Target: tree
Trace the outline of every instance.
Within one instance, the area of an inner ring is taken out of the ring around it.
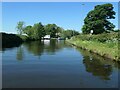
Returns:
[[[28,25],[30,26],[26,26],[23,31],[23,33],[27,34],[31,39],[32,37],[33,31],[32,26]]]
[[[115,25],[112,25],[114,24],[110,22],[109,19],[115,19],[114,14],[115,16],[115,11],[113,11],[113,5],[109,3],[108,4],[98,5],[94,7],[94,10],[90,11],[87,15],[87,16],[84,20],[84,24],[82,28],[82,32],[86,34],[90,33],[91,30],[93,30],[93,34],[99,34],[105,32],[113,31],[114,27],[115,29]]]
[[[40,39],[45,36],[45,32],[44,27],[41,23],[36,23],[38,24],[34,24],[33,29],[33,38],[37,40]]]
[[[50,37],[55,38],[56,38],[57,35],[55,34],[58,33],[58,26],[55,24],[47,24],[45,27],[46,34],[50,35]]]
[[[57,38],[61,36],[61,32],[62,33],[64,29],[61,27],[57,26],[56,35]]]
[[[61,33],[63,33],[62,37],[66,38],[70,38],[69,39],[73,36],[79,35],[79,32],[78,32],[74,30],[66,30]]]
[[[55,24],[48,24],[44,26],[44,28],[46,32],[47,35],[50,35],[51,39],[52,38],[64,37],[63,36],[64,29],[63,28],[58,26]]]
[[[24,22],[23,21],[19,21],[17,24],[16,29],[17,27],[18,34],[22,35],[24,28]]]

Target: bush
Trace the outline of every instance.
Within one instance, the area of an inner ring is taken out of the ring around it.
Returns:
[[[11,34],[1,33],[0,34],[2,37],[2,47],[5,48],[3,47],[8,47],[19,46],[23,41],[20,37],[15,34]]]
[[[81,33],[80,35],[73,37],[78,39],[79,37],[79,39],[85,41],[83,40],[92,41],[96,41],[104,43],[105,42],[117,42],[119,38],[118,37],[118,33],[116,32],[112,32],[114,33],[105,33],[96,35],[82,34]]]
[[[22,35],[16,35],[24,41],[27,41],[31,40],[28,36]]]

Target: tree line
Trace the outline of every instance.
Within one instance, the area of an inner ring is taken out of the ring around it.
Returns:
[[[115,16],[113,16],[117,13],[112,9],[114,9],[113,5],[109,3],[106,4],[98,5],[97,4],[94,8],[94,10],[91,10],[87,15],[84,20],[84,24],[82,28],[82,33],[85,34],[90,34],[92,30],[93,31],[92,34],[97,34],[106,33],[114,31],[115,25],[109,21],[111,20],[109,19],[115,19]],[[74,30],[65,30],[61,27],[60,27],[55,24],[50,24],[44,25],[40,22],[33,25],[34,26],[28,25],[30,26],[25,26],[24,22],[23,21],[19,21],[17,24],[17,29],[20,35],[23,33],[28,35],[29,38],[34,39],[41,39],[46,35],[50,35],[51,38],[56,38],[60,37],[65,38],[71,38],[72,36],[79,35],[79,32],[78,32]]]
[[[64,38],[71,38],[72,36],[79,35],[79,32],[74,30],[66,30],[61,27],[60,27],[55,24],[50,24],[44,25],[40,22],[35,24],[32,26],[31,25],[25,26],[25,23],[22,21],[20,21],[18,22],[16,27],[18,32],[20,35],[25,34],[31,39],[33,39],[37,40],[41,39],[46,35],[50,35],[50,38],[59,38],[57,37]]]

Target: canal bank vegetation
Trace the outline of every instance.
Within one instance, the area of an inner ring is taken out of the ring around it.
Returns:
[[[46,39],[60,39],[65,40],[66,38],[70,39],[72,36],[79,35],[79,32],[74,30],[66,30],[61,27],[60,27],[55,24],[51,24],[43,25],[41,22],[37,23],[36,23],[32,26],[30,25],[26,26],[25,23],[26,22],[20,21],[17,24],[16,29],[18,33],[19,34],[12,34],[2,33],[2,32],[0,33],[2,37],[2,47],[10,47],[14,46],[18,45],[17,46],[21,44],[23,42],[36,41],[40,41]],[[47,36],[49,36],[48,38],[44,38]]]
[[[17,47],[24,42],[32,41],[31,40],[31,39],[25,35],[13,34],[9,34],[2,32],[0,32],[0,35],[2,43],[0,44],[2,44],[2,48],[8,48],[13,47]]]
[[[91,52],[93,52],[103,57],[104,57],[118,61],[120,60],[120,58],[118,54],[118,33],[110,33],[109,35],[107,34],[89,35],[80,35],[76,36],[69,40],[67,41],[70,43],[74,45],[83,49],[85,49]],[[102,36],[107,36],[105,37]]]
[[[46,39],[45,36],[46,38],[46,34],[47,35],[47,39],[55,39],[62,38],[62,39],[71,38],[72,36],[79,35],[79,32],[74,30],[66,30],[61,27],[56,25],[57,24],[51,24],[43,25],[41,22],[37,23],[35,23],[32,27],[31,25],[25,26],[25,23],[22,21],[20,21],[18,22],[16,27],[19,35],[23,35],[23,34],[27,36],[29,38],[28,41],[29,39],[34,40],[39,40]]]
[[[23,41],[18,35],[14,34],[12,34],[0,33],[0,35],[2,39],[2,48],[7,47],[7,48],[17,46],[19,46]]]
[[[82,34],[79,35],[72,38],[73,39],[68,40],[68,42],[72,43],[72,44],[87,50],[91,52],[93,52],[100,55],[101,56],[112,59],[118,61],[120,61],[120,58],[118,54],[119,53],[118,46],[119,38],[118,36],[119,30],[114,30],[115,26],[114,24],[110,22],[110,19],[115,19],[115,16],[113,16],[117,13],[112,9],[114,8],[112,4],[108,3],[109,4],[98,5],[94,7],[94,10],[92,10],[89,12],[84,20],[84,24],[82,28]]]

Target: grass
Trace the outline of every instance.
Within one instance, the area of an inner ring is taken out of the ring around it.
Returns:
[[[67,40],[67,41],[72,44],[78,47],[80,47],[87,50],[91,52],[93,52],[101,56],[106,57],[112,59],[116,61],[120,61],[120,58],[118,54],[118,41],[113,42],[113,41],[100,42],[100,41],[95,40],[95,37],[94,40],[87,40],[85,39],[84,41],[84,38],[81,39],[77,37],[81,37],[79,36],[76,37],[71,38],[73,39]],[[84,36],[85,35],[81,36],[84,37]]]

